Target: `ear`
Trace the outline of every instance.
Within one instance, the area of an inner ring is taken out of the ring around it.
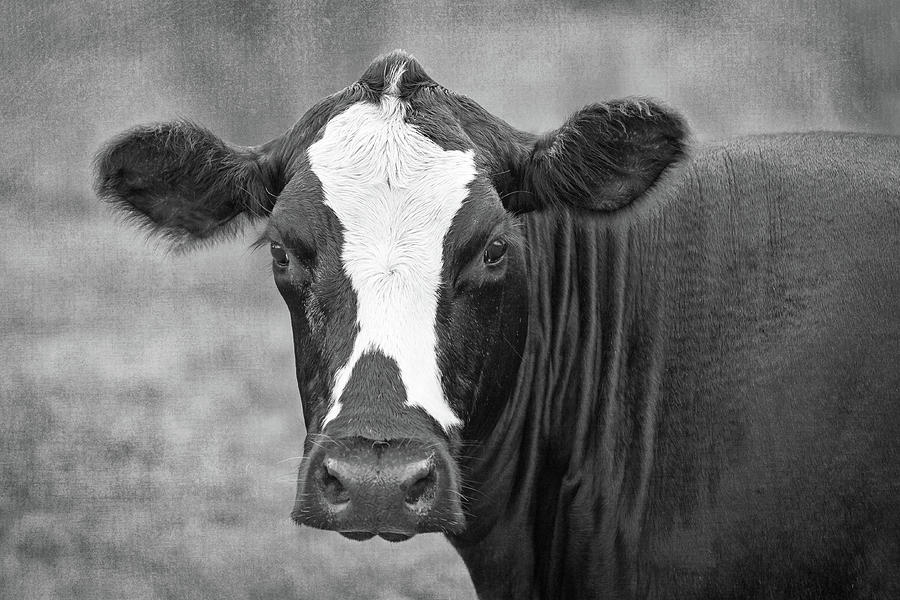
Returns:
[[[510,209],[516,211],[538,209],[548,205],[568,204],[593,210],[612,211],[627,205],[646,191],[666,168],[682,156],[686,144],[687,128],[680,116],[649,100],[629,99],[608,103],[590,105],[571,116],[562,127],[537,139],[530,153],[523,153],[516,169],[519,175],[518,185],[525,194],[512,194]]]
[[[270,213],[284,184],[285,157],[281,156],[279,139],[258,147],[244,147],[229,145],[207,130],[189,122],[178,121],[135,128],[108,142],[95,157],[95,190],[97,195],[136,217],[142,223],[177,242],[206,239],[218,234],[235,231],[242,215],[257,217]]]

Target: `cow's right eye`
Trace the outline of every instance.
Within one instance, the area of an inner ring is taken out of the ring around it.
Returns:
[[[278,266],[283,268],[288,266],[289,260],[287,254],[282,245],[276,242],[271,242],[270,246],[270,250],[274,263]]]

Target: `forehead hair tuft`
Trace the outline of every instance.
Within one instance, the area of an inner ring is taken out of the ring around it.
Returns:
[[[431,79],[419,62],[411,55],[401,50],[397,50],[374,61],[360,78],[359,82],[376,96],[387,95],[407,100],[423,87],[437,87],[437,83]]]

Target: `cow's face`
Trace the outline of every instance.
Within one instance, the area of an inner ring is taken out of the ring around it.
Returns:
[[[454,530],[463,524],[453,449],[472,410],[478,387],[512,387],[523,335],[526,288],[522,242],[515,218],[505,210],[491,182],[476,166],[476,149],[451,124],[433,120],[428,136],[408,120],[414,110],[418,119],[430,119],[428,97],[416,104],[385,92],[378,100],[353,102],[330,119],[306,152],[272,212],[265,234],[272,252],[274,279],[290,310],[294,333],[298,376],[308,434],[295,515],[300,522],[337,529],[357,538],[376,532],[395,538],[420,531]]]
[[[630,102],[584,108],[557,131],[540,139],[518,132],[468,100],[438,87],[407,54],[394,54],[372,64],[357,84],[317,105],[283,137],[254,149],[230,146],[204,130],[185,122],[135,129],[109,144],[98,157],[97,191],[172,236],[204,239],[227,229],[238,214],[269,218],[262,241],[271,249],[274,280],[290,311],[294,337],[297,375],[308,433],[293,516],[297,522],[341,532],[357,540],[377,535],[396,541],[424,531],[459,532],[465,525],[458,454],[461,444],[489,436],[515,389],[526,333],[529,288],[525,246],[517,215],[549,205],[612,210],[640,195],[681,149],[681,122],[650,104]]]

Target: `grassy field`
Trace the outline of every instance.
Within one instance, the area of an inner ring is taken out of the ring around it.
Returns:
[[[6,240],[0,271],[4,286],[2,324],[6,359],[0,365],[0,440],[0,598],[473,598],[464,566],[441,536],[422,536],[402,545],[378,541],[357,544],[334,534],[294,526],[288,519],[303,431],[295,382],[288,314],[270,279],[266,253],[250,253],[242,241],[185,256],[167,256],[106,216],[44,220],[12,214],[7,205],[2,218],[19,223]]]

